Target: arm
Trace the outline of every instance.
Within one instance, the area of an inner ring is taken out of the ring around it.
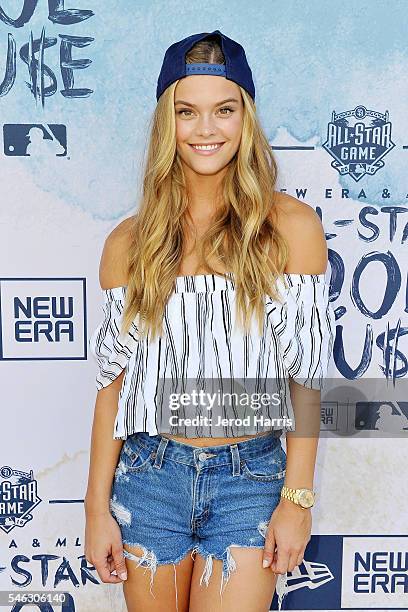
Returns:
[[[292,488],[313,488],[313,483],[320,427],[320,390],[305,388],[290,378],[289,383],[291,399],[295,417],[296,431],[286,431],[286,446],[287,460],[284,484]],[[324,231],[319,217],[311,207],[287,195],[281,202],[285,209],[278,222],[279,228],[288,242],[290,255],[285,272],[290,273],[319,274],[326,272],[328,257]],[[305,549],[310,538],[311,530],[311,509],[305,509],[282,497],[272,517],[264,557],[275,573],[285,573],[292,570],[302,562]],[[278,549],[276,556],[275,545]]]
[[[92,514],[104,512],[109,512],[109,501],[112,482],[123,440],[114,440],[112,435],[118,404],[118,397],[124,375],[124,370],[112,383],[98,391],[95,406],[91,441],[90,464],[87,492],[85,498],[85,510]],[[128,218],[118,225],[108,236],[103,247],[99,269],[99,279],[102,290],[127,284],[126,253],[129,246],[129,225],[132,218]]]
[[[111,515],[109,505],[113,479],[124,440],[113,439],[114,424],[118,407],[119,394],[124,376],[124,369],[121,374],[111,383],[97,392],[92,430],[88,482],[84,505],[86,517],[85,548],[85,556],[95,566],[102,581],[112,583],[122,582],[119,577],[110,574],[114,568],[118,575],[126,580],[126,569],[119,526]],[[127,242],[127,220],[124,220],[107,238],[103,249],[99,271],[100,288],[104,289],[127,284],[127,276],[125,266]],[[109,555],[113,556],[113,561],[108,560]]]
[[[119,392],[121,387],[124,373],[123,372],[113,383],[97,392],[92,430],[90,456],[90,469],[89,469],[87,490],[85,498],[85,513],[89,516],[109,513],[109,502],[112,483],[120,452],[124,440],[114,440],[112,436],[117,409]]]
[[[290,378],[289,382],[291,398],[295,416],[296,426],[296,431],[286,431],[287,466],[284,484],[291,488],[313,488],[315,465],[320,429],[321,411],[320,397],[321,391],[312,389],[307,389]],[[291,506],[295,505],[291,501],[283,498],[281,502],[286,502]]]
[[[313,482],[318,441],[320,430],[320,390],[305,388],[290,378],[289,382],[291,398],[295,416],[296,426],[296,431],[286,433],[287,461],[285,485],[292,488],[313,488]],[[328,260],[326,239],[320,219],[316,212],[306,204],[300,203],[300,207],[285,219],[284,226],[285,238],[289,241],[290,259],[287,265],[286,273],[301,272],[307,274],[318,274],[326,272]],[[292,506],[295,504],[282,498],[282,502],[286,502]]]

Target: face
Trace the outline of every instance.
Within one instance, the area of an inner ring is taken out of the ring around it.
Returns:
[[[221,76],[205,75],[189,75],[178,82],[175,91],[175,106],[176,128],[177,152],[188,174],[188,169],[200,175],[213,175],[218,173],[226,167],[238,150],[241,138],[243,114],[243,103],[240,90],[237,84]],[[193,145],[218,145],[208,150],[199,149]]]

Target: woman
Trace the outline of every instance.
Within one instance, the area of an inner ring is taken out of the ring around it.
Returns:
[[[166,51],[156,93],[158,101],[154,116],[139,213],[120,223],[107,238],[101,259],[100,281],[104,294],[104,317],[89,342],[99,365],[89,479],[85,502],[86,516],[85,553],[104,583],[122,582],[128,610],[268,611],[276,586],[281,607],[286,573],[300,564],[311,533],[312,488],[320,419],[320,391],[332,349],[334,320],[324,276],[327,265],[327,249],[321,221],[311,206],[275,191],[276,165],[256,115],[251,73],[243,48],[218,30],[182,39]],[[274,414],[270,404],[251,410],[223,399],[212,406],[169,402],[191,385],[201,391],[215,383],[228,391],[237,379],[262,390],[265,379],[275,381],[280,400]],[[286,431],[286,454],[279,435]],[[273,422],[262,418],[273,414],[282,420]]]

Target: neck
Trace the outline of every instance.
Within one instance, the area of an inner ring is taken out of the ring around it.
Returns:
[[[201,222],[212,217],[218,208],[220,198],[222,191],[222,183],[226,170],[226,168],[214,175],[205,175],[199,174],[189,168],[184,166],[184,171],[185,175],[187,192],[189,201],[188,210],[194,222]]]

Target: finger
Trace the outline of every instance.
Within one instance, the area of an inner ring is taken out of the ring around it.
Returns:
[[[282,546],[278,546],[276,564],[272,566],[272,570],[276,573],[282,574],[286,573],[288,569],[289,555],[288,551],[283,550]]]
[[[95,561],[94,565],[102,582],[111,583],[121,583],[122,581],[118,576],[111,575],[108,561],[105,559],[103,560]]]
[[[263,558],[262,563],[263,569],[270,566],[274,556],[276,544],[275,539],[273,533],[269,534],[267,533],[264,546],[263,553]]]
[[[299,555],[297,552],[293,552],[295,553],[290,554],[288,562],[288,571],[290,571],[292,572],[298,564],[297,562]]]
[[[304,551],[302,552],[298,555],[297,561],[297,565],[301,565],[303,563],[304,557]]]
[[[117,574],[123,581],[127,580],[127,571],[125,559],[123,553],[123,546],[118,546],[114,548],[113,547],[112,552],[114,563]]]
[[[277,559],[277,549],[276,549],[274,554],[272,562],[270,568],[273,572],[276,567]]]

